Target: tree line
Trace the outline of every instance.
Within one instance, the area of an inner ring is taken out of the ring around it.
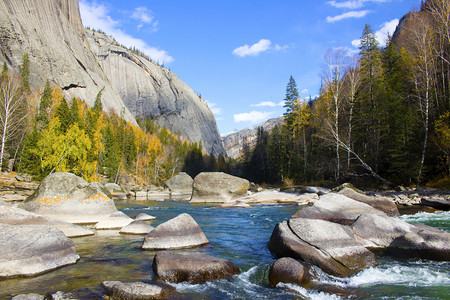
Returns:
[[[259,127],[255,149],[245,148],[239,172],[252,181],[269,183],[325,181],[329,182],[358,181],[365,185],[391,184],[416,184],[435,183],[448,188],[450,164],[450,18],[450,3],[445,0],[435,0],[422,3],[421,11],[408,14],[401,31],[393,38],[389,36],[385,47],[380,47],[370,25],[366,25],[362,33],[358,56],[350,56],[342,49],[330,49],[325,54],[320,96],[316,99],[308,101],[299,98],[296,83],[292,75],[287,85],[283,126],[275,127],[269,134]]]
[[[98,92],[92,108],[83,101],[74,97],[69,101],[64,97],[61,89],[57,85],[52,86],[48,80],[42,89],[31,90],[29,80],[30,75],[28,54],[23,55],[20,72],[9,70],[4,63],[0,79],[0,129],[1,133],[0,164],[2,168],[30,174],[39,181],[54,172],[70,172],[80,176],[89,181],[100,181],[102,176],[111,182],[127,182],[142,185],[163,185],[169,179],[183,170],[193,176],[204,170],[214,171],[219,170],[226,171],[229,167],[223,154],[217,158],[203,153],[202,144],[191,142],[165,128],[158,127],[151,117],[137,117],[137,125],[126,121],[123,117],[123,112],[119,114],[113,110],[105,113],[102,106],[102,89]]]

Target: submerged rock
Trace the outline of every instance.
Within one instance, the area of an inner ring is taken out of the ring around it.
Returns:
[[[141,282],[131,282],[109,281],[104,281],[101,285],[107,292],[107,294],[112,298],[109,298],[113,300],[126,299],[165,299],[169,297],[175,293],[176,289],[172,286],[168,284],[156,282],[147,283]]]
[[[194,177],[193,192],[191,202],[212,203],[222,203],[231,201],[246,194],[250,185],[248,180],[220,172],[203,172]]]
[[[308,268],[300,262],[292,258],[288,257],[285,257],[278,260],[271,265],[269,272],[269,282],[272,287],[275,287],[279,282],[287,283],[291,283],[295,284],[300,285],[309,279]]]
[[[190,248],[208,244],[208,240],[199,226],[189,214],[184,213],[166,222],[161,224],[148,233],[145,237],[142,249],[149,250],[180,249],[183,248]]]
[[[197,253],[189,253],[183,254],[166,251],[159,251],[155,256],[153,263],[153,268],[155,272],[162,280],[175,283],[186,282],[197,284],[218,279],[227,278],[240,272],[239,268],[228,260],[214,257],[205,254]]]
[[[44,178],[36,192],[25,201],[19,207],[29,211],[78,224],[83,223],[95,223],[117,211],[113,201],[109,196],[108,192],[100,183],[89,183],[80,177],[70,173],[54,173]]]
[[[44,225],[24,225],[16,226],[12,225],[0,224],[0,232],[3,232],[0,236],[0,277],[27,276],[34,276],[66,265],[73,264],[80,258],[76,251],[73,241],[66,237],[62,231],[53,227]]]
[[[119,233],[124,234],[137,234],[135,235],[148,234],[151,230],[155,229],[153,227],[144,221],[140,220],[136,220],[125,226],[119,231]]]
[[[97,231],[98,230],[119,229],[130,224],[133,220],[133,219],[129,217],[124,213],[120,211],[118,211],[105,218],[100,220],[94,227]]]

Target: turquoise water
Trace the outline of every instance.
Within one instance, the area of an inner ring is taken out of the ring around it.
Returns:
[[[193,205],[177,202],[139,202],[128,200],[116,203],[118,208],[133,217],[142,212],[155,216],[157,220],[150,222],[154,227],[182,213],[189,213],[198,223],[209,240],[211,245],[186,251],[200,251],[215,256],[231,260],[240,268],[242,273],[227,280],[221,280],[199,285],[191,285],[183,283],[175,285],[180,294],[176,299],[339,299],[338,296],[315,290],[308,290],[295,285],[281,285],[276,288],[269,287],[267,278],[269,266],[275,259],[267,249],[269,238],[276,223],[288,218],[298,210],[299,206],[257,206],[248,209],[238,208],[217,208],[207,205]],[[57,291],[75,291],[86,299],[102,299],[104,292],[100,285],[103,280],[118,280],[126,282],[151,280],[154,276],[151,265],[155,252],[140,250],[144,236],[119,235],[116,231],[102,231],[93,236],[73,239],[81,258],[75,265],[69,266],[32,278],[19,278],[0,281],[0,299],[8,299],[13,295],[24,293],[37,293],[44,294]],[[318,286],[330,285],[338,288],[347,293],[343,298],[398,299],[450,299],[450,262],[436,262],[414,259],[404,260],[378,257],[379,266],[361,272],[352,277],[344,279],[331,277],[316,269],[314,271],[320,279]],[[414,215],[404,215],[399,217],[408,222],[419,222],[445,230],[450,232],[450,214],[446,212],[425,213],[421,212]]]

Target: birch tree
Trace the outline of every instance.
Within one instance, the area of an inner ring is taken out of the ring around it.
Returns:
[[[23,92],[23,87],[21,78],[17,75],[8,71],[1,83],[0,94],[0,131],[1,135],[0,154],[0,169],[2,167],[7,144],[10,140],[18,136],[23,128],[27,114],[27,110],[25,98]]]

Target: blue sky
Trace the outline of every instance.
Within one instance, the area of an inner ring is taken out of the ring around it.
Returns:
[[[84,25],[99,29],[113,36],[122,44],[140,49],[154,60],[162,63],[205,99],[214,113],[221,135],[246,128],[252,128],[270,118],[282,115],[286,86],[291,75],[296,81],[301,97],[317,96],[320,87],[324,53],[330,48],[344,48],[349,55],[358,53],[358,42],[365,24],[370,24],[376,33],[380,43],[384,43],[388,31],[392,34],[400,18],[410,10],[419,8],[420,0],[353,0],[326,1],[278,0],[155,0],[151,1],[137,0],[80,0],[80,10]]]

